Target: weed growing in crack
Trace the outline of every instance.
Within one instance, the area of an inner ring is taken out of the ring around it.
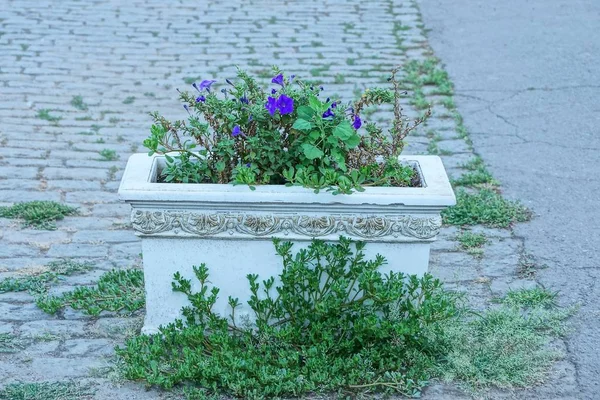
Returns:
[[[514,307],[541,307],[548,308],[557,306],[557,300],[558,292],[554,292],[538,286],[531,289],[526,289],[512,290],[508,292],[504,299],[502,299],[502,303]]]
[[[0,293],[26,291],[35,296],[41,295],[47,292],[51,283],[57,282],[64,277],[82,273],[88,271],[92,268],[91,264],[86,262],[82,263],[67,259],[53,262],[48,264],[46,269],[36,275],[25,276],[21,276],[6,278],[0,281]]]
[[[21,350],[23,346],[20,340],[14,336],[10,334],[6,333],[0,333],[0,354],[5,353],[12,353]]]
[[[483,250],[482,248],[488,241],[487,237],[482,233],[473,233],[469,231],[464,231],[456,237],[456,238],[460,244],[460,248],[470,254],[475,256],[479,256],[483,255]]]
[[[79,110],[84,111],[88,110],[88,106],[84,101],[82,96],[78,95],[73,97],[70,103],[72,106]]]
[[[70,400],[89,399],[94,393],[91,386],[69,381],[70,382],[46,382],[9,384],[0,390],[0,400]]]
[[[70,307],[76,310],[80,310],[86,315],[97,316],[103,311],[115,312],[124,315],[128,315],[143,308],[145,300],[143,278],[143,270],[131,270],[115,270],[108,272],[101,276],[96,287],[78,287],[74,290],[57,296],[41,296],[36,299],[36,303],[39,308],[48,313],[53,314],[66,307]]]
[[[38,112],[37,117],[40,119],[55,123],[56,123],[62,119],[62,117],[58,116],[54,116],[50,114],[50,110],[48,109],[39,109]]]
[[[101,161],[114,161],[119,159],[119,158],[115,150],[107,149],[103,149],[103,150],[99,152],[99,154],[102,158],[101,157]]]
[[[498,186],[499,182],[495,180],[485,166],[482,159],[479,157],[475,158],[462,166],[469,171],[460,176],[458,179],[452,180],[453,186],[459,186],[476,187],[484,185],[491,186]]]
[[[472,225],[481,224],[489,227],[502,228],[506,228],[517,222],[524,222],[530,220],[532,214],[528,209],[517,202],[506,200],[500,194],[490,189],[484,188],[474,193],[467,192],[463,189],[459,189],[456,194],[457,202],[455,206],[446,209],[442,212],[442,216],[444,224],[453,225]]]
[[[65,216],[74,215],[78,213],[77,209],[66,205],[51,201],[33,201],[27,202],[17,203],[9,207],[0,207],[0,217],[9,218],[15,218],[23,220],[23,227],[31,227],[35,229],[56,230],[55,221],[64,219]]]

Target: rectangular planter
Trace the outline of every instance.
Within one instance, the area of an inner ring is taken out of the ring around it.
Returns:
[[[390,271],[421,275],[427,272],[431,242],[435,240],[441,226],[440,211],[455,204],[455,197],[440,158],[436,156],[401,156],[402,160],[413,164],[421,175],[422,188],[367,187],[364,192],[347,195],[336,195],[323,191],[317,194],[311,189],[273,185],[257,186],[255,192],[244,186],[216,184],[178,184],[156,183],[157,174],[164,164],[164,157],[134,154],[129,159],[119,190],[120,198],[132,206],[131,223],[137,235],[141,236],[146,295],[146,314],[143,333],[155,333],[160,325],[166,324],[181,316],[180,311],[187,301],[183,294],[173,292],[171,288],[174,273],[178,271],[196,283],[191,266],[206,263],[211,284],[221,289],[214,311],[224,316],[229,316],[228,296],[237,297],[244,306],[235,313],[241,317],[251,311],[245,302],[251,297],[246,275],[253,272],[263,279],[280,274],[282,265],[272,243],[273,237],[295,242],[294,250],[306,245],[314,238],[330,241],[338,240],[340,235],[367,242],[366,256],[381,254],[388,259],[384,272]]]

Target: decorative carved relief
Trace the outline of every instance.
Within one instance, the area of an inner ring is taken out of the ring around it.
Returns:
[[[317,216],[290,214],[273,215],[269,214],[221,213],[205,213],[189,211],[151,211],[133,210],[131,217],[133,228],[142,234],[151,235],[160,234],[177,235],[181,231],[194,236],[210,236],[226,232],[259,237],[293,233],[309,237],[321,237],[333,234],[337,234],[364,239],[410,237],[408,238],[427,239],[435,237],[439,232],[442,219],[438,216],[426,217],[405,215],[401,216],[387,216],[341,215]]]

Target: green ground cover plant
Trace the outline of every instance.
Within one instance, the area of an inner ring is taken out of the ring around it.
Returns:
[[[498,301],[498,307],[483,313],[471,312],[458,294],[446,291],[439,281],[428,275],[422,277],[382,274],[377,270],[386,262],[382,256],[368,261],[364,255],[364,244],[342,239],[337,245],[314,241],[309,248],[292,253],[292,244],[275,240],[276,250],[284,262],[279,285],[271,278],[262,280],[256,275],[247,276],[252,295],[249,303],[256,319],[255,324],[235,323],[235,310],[239,305],[237,299],[229,298],[231,313],[229,318],[220,317],[210,311],[220,291],[210,285],[209,269],[203,264],[193,268],[199,284],[198,291],[191,290],[195,283],[175,274],[173,289],[186,295],[191,304],[183,309],[184,319],[161,328],[158,334],[133,337],[117,349],[119,375],[168,390],[184,391],[188,399],[218,398],[223,395],[251,399],[316,396],[334,393],[341,397],[366,398],[393,393],[418,397],[423,387],[435,379],[456,382],[469,392],[479,395],[491,387],[527,387],[541,382],[547,374],[549,365],[563,355],[547,346],[552,339],[566,332],[565,320],[574,310],[559,308],[550,298],[556,295],[539,288],[517,291]]]
[[[482,248],[488,241],[486,235],[482,233],[475,233],[468,231],[464,231],[455,237],[458,241],[461,249],[466,251],[470,254],[476,256],[480,256],[484,253]]]
[[[55,230],[56,228],[55,221],[64,219],[65,216],[73,215],[77,214],[77,209],[66,205],[51,201],[33,201],[31,202],[20,202],[8,207],[0,207],[0,217],[9,218],[16,218],[23,221],[23,227],[31,227],[36,229]]]
[[[0,390],[0,400],[76,400],[91,399],[94,392],[89,386],[82,385],[78,383],[69,381],[70,382],[53,382],[23,383],[9,384]]]
[[[50,314],[54,314],[66,307],[82,311],[85,315],[97,316],[103,311],[113,312],[122,315],[129,315],[143,308],[145,303],[143,279],[143,270],[115,270],[107,272],[101,276],[96,286],[90,287],[82,286],[57,296],[44,295],[37,298],[36,303],[39,308]]]
[[[36,275],[26,275],[6,278],[0,281],[0,293],[11,292],[27,291],[32,295],[36,296],[41,295],[47,292],[51,284],[58,282],[65,277],[89,271],[92,267],[91,263],[83,262],[84,263],[66,259],[65,260],[55,261],[48,264],[46,269]]]
[[[506,228],[517,222],[523,222],[528,221],[531,217],[531,212],[525,207],[519,203],[504,199],[500,194],[493,190],[487,188],[483,188],[475,192],[469,192],[463,189],[459,189],[456,193],[457,204],[442,211],[442,216],[444,224],[453,225],[472,225],[481,224],[490,227]]]

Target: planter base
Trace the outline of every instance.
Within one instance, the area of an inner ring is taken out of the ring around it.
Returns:
[[[282,272],[282,261],[280,256],[276,254],[272,241],[268,239],[242,241],[223,239],[161,239],[145,238],[143,242],[144,274],[146,291],[146,316],[142,332],[146,334],[157,333],[159,326],[167,324],[181,317],[181,308],[188,304],[186,295],[172,291],[173,274],[178,271],[184,278],[192,280],[193,291],[199,290],[199,283],[194,275],[192,266],[205,263],[209,270],[209,278],[210,286],[220,288],[219,296],[213,310],[221,316],[230,316],[231,308],[228,304],[228,295],[240,300],[241,306],[236,309],[236,324],[242,322],[245,317],[252,321],[252,311],[246,302],[251,294],[246,276],[250,274],[259,274],[259,282],[272,276],[276,277]],[[398,243],[369,243],[365,248],[366,259],[373,259],[376,254],[384,255],[389,262],[381,268],[382,274],[391,271],[422,276],[427,271],[430,247],[430,241]],[[295,242],[292,253],[308,245],[310,241]]]

